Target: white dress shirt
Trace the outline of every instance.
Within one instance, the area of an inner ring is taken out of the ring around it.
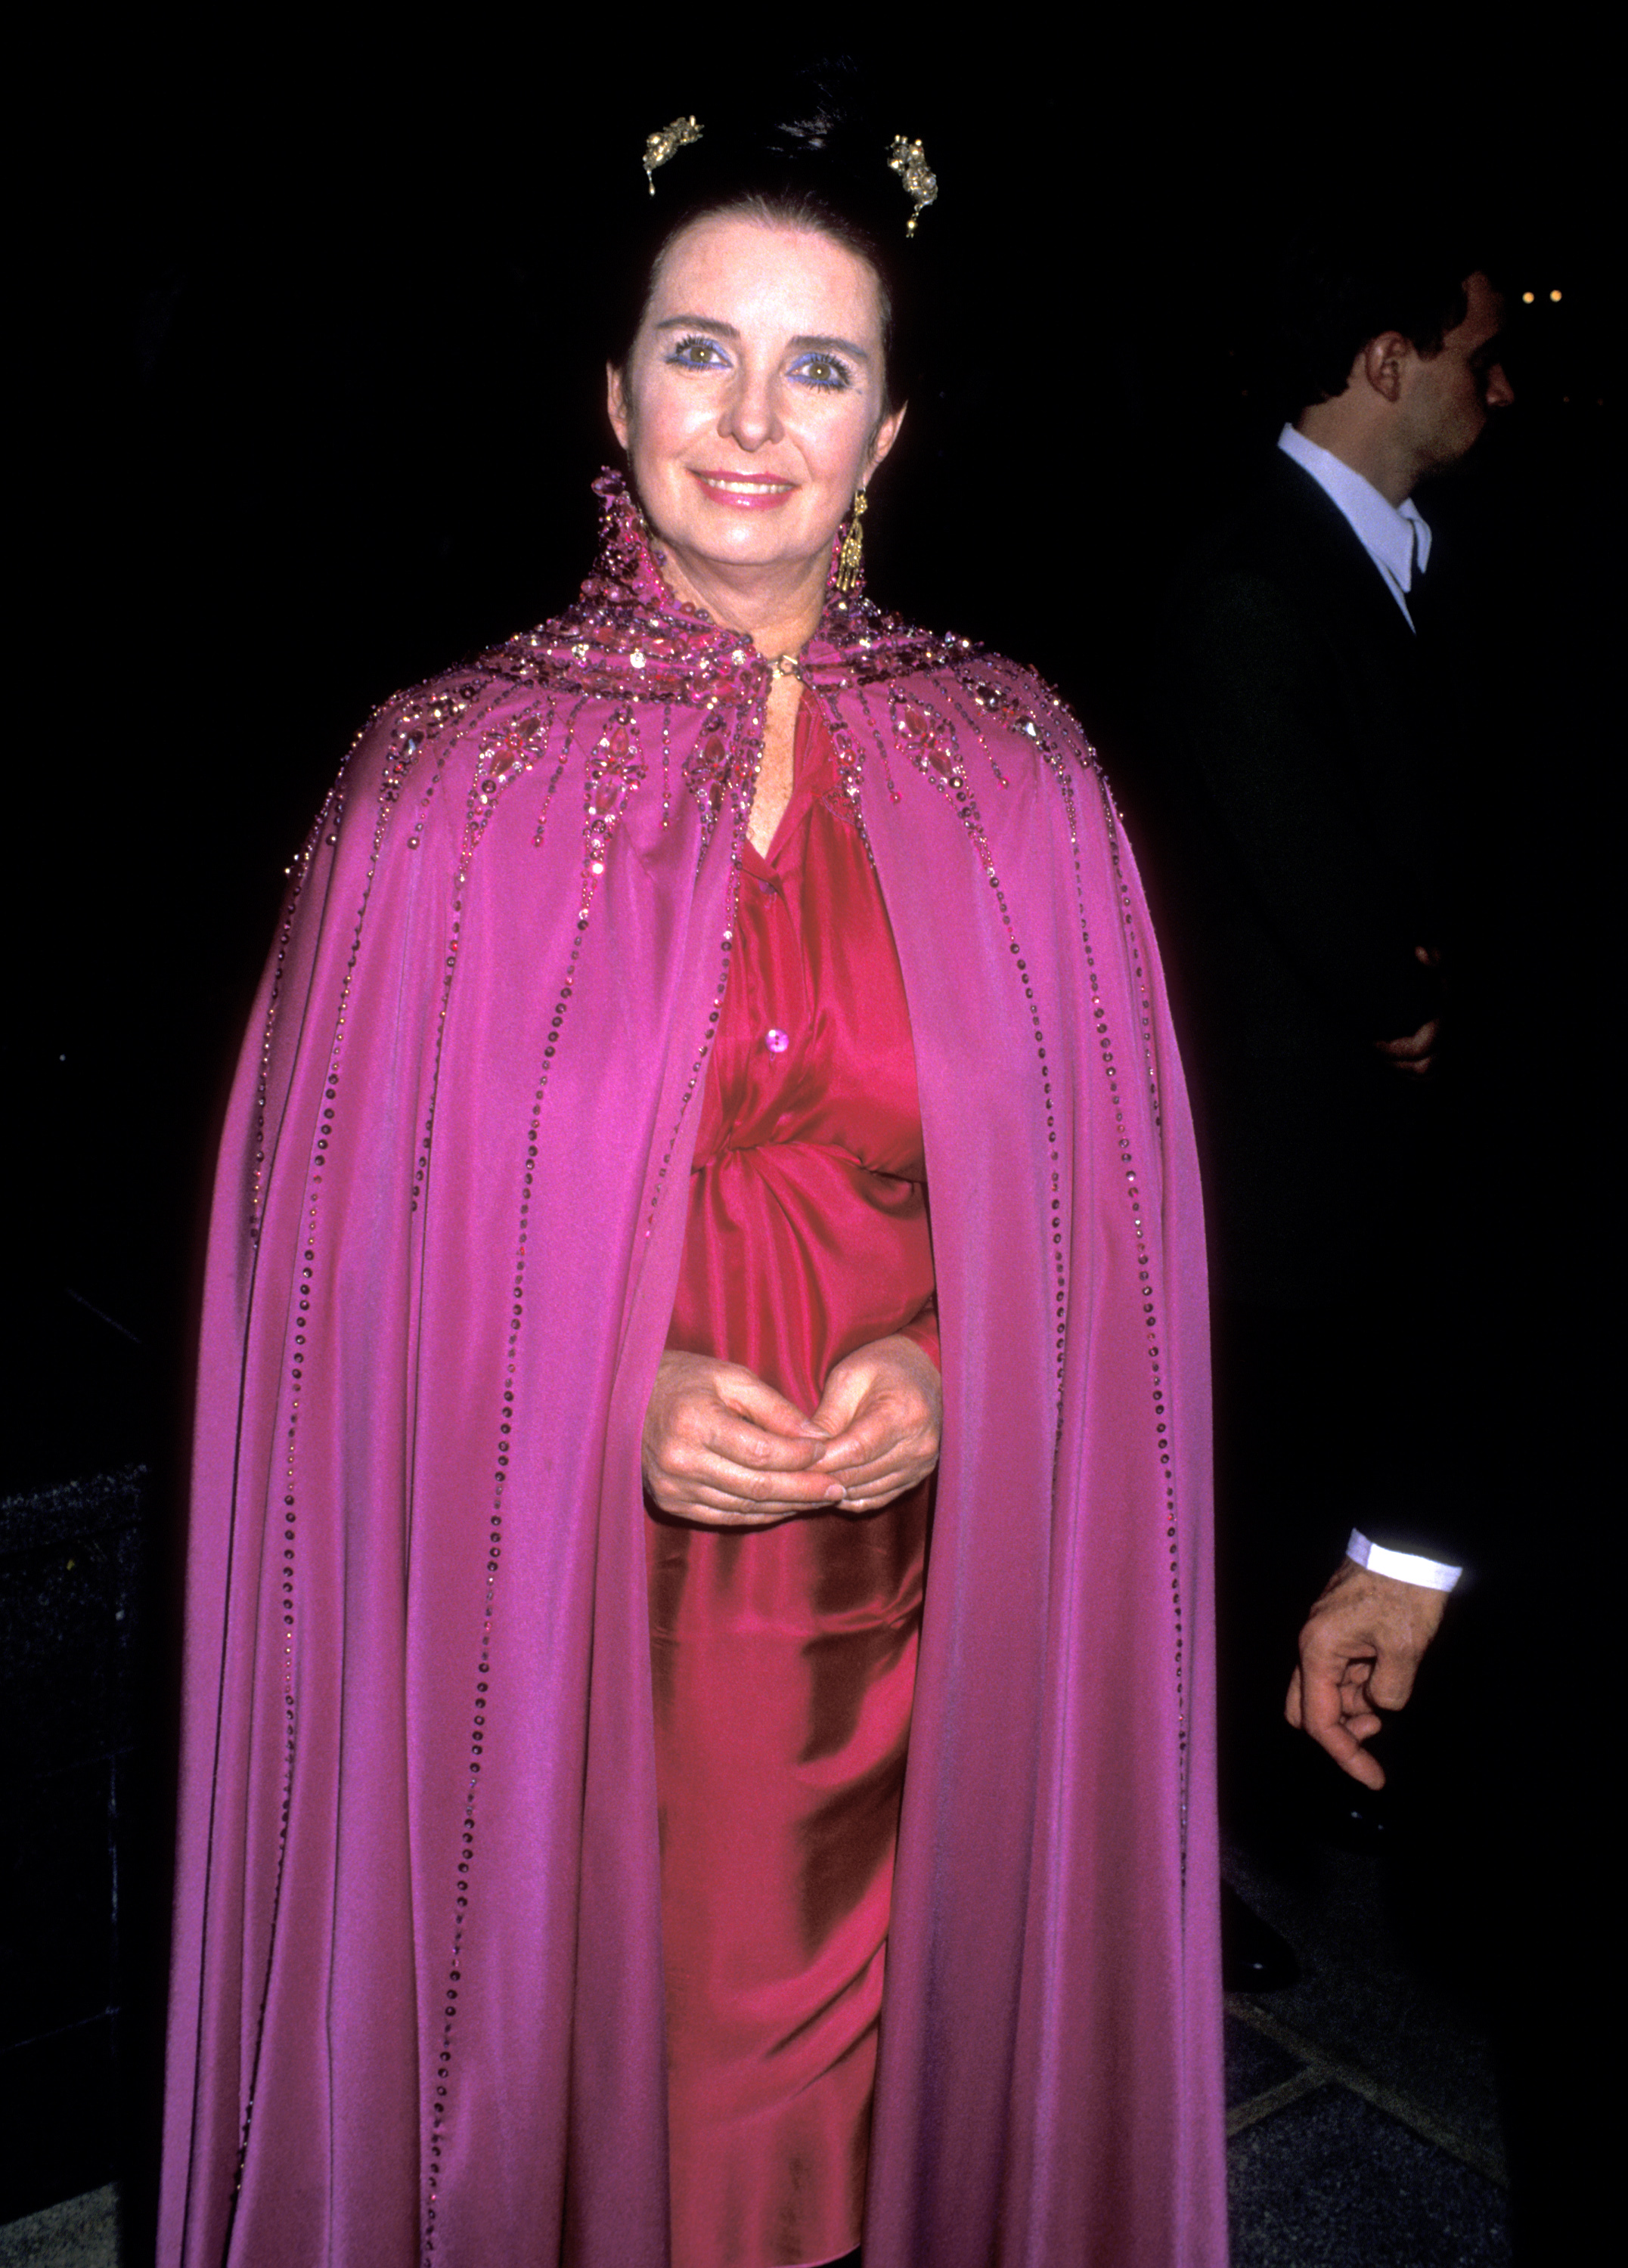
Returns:
[[[1381,574],[1411,629],[1414,627],[1406,599],[1415,576],[1425,571],[1431,549],[1431,530],[1410,497],[1395,507],[1366,479],[1326,449],[1311,442],[1285,423],[1277,446],[1314,479],[1344,516]]]
[[[1367,480],[1327,450],[1310,441],[1285,423],[1278,438],[1278,447],[1313,478],[1348,522],[1382,578],[1411,630],[1414,626],[1406,600],[1415,575],[1425,570],[1431,546],[1431,529],[1410,497],[1394,507]],[[1441,1591],[1452,1591],[1463,1569],[1419,1555],[1395,1551],[1372,1543],[1359,1530],[1352,1528],[1346,1554],[1359,1565],[1393,1579]]]
[[[1370,1571],[1393,1579],[1440,1591],[1449,1592],[1455,1587],[1463,1572],[1462,1568],[1419,1555],[1396,1551],[1373,1544],[1359,1530],[1352,1528],[1347,1545],[1347,1557]]]

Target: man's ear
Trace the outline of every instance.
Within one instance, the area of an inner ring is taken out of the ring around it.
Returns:
[[[622,372],[615,365],[607,362],[607,404],[609,421],[618,443],[625,452],[628,444],[629,426],[625,393]]]
[[[1360,357],[1361,372],[1368,387],[1389,401],[1396,401],[1401,394],[1405,364],[1415,351],[1411,342],[1400,334],[1391,332],[1377,335],[1365,345]]]

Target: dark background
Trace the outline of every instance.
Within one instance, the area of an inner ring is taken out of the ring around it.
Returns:
[[[600,409],[603,346],[592,320],[604,184],[657,125],[772,83],[793,50],[718,25],[648,47],[620,19],[593,48],[491,31],[388,49],[274,26],[227,50],[153,40],[54,59],[38,86],[44,160],[24,191],[25,256],[11,276],[29,403],[11,437],[23,497],[11,800],[17,974],[4,1020],[12,1270],[0,1535],[9,1871],[8,2183],[0,2219],[126,2172],[137,2226],[151,2163],[165,1907],[187,1344],[214,1121],[291,857],[351,735],[392,690],[561,607],[587,568],[595,520],[586,482],[615,453]],[[1573,1355],[1579,1251],[1554,1180],[1589,1130],[1595,939],[1580,846],[1598,837],[1605,640],[1606,278],[1594,57],[1552,11],[1545,34],[1499,53],[1411,24],[1405,53],[1352,58],[1306,33],[1192,48],[1077,35],[954,48],[921,25],[895,48],[860,49],[886,129],[922,134],[942,193],[926,217],[939,315],[933,364],[866,520],[873,596],[1035,662],[1084,717],[1159,884],[1158,785],[1146,725],[1159,587],[1189,540],[1235,492],[1277,431],[1262,309],[1275,247],[1308,200],[1355,186],[1392,211],[1471,210],[1513,300],[1507,368],[1518,395],[1466,468],[1419,499],[1459,569],[1465,713],[1477,762],[1462,815],[1461,986],[1476,1135],[1465,1164],[1506,1268],[1512,1474],[1542,1468]]]

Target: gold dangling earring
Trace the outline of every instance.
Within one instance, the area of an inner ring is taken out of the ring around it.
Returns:
[[[866,489],[861,487],[855,492],[849,525],[841,547],[835,578],[836,589],[845,593],[851,590],[859,578],[862,563],[862,537],[861,522],[867,506]]]

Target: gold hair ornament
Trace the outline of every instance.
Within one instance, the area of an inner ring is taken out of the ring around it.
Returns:
[[[920,212],[938,197],[937,178],[927,166],[922,142],[899,136],[892,143],[888,161],[890,167],[901,176],[903,188],[913,202],[913,209],[905,227],[908,237],[915,234]]]
[[[703,129],[696,118],[690,114],[674,120],[667,128],[650,133],[645,141],[643,162],[651,196],[654,195],[653,172],[673,157],[679,149],[701,139]]]
[[[862,537],[861,522],[867,507],[866,490],[862,487],[856,491],[848,526],[840,550],[834,579],[837,589],[845,593],[851,590],[859,578],[862,558]]]

